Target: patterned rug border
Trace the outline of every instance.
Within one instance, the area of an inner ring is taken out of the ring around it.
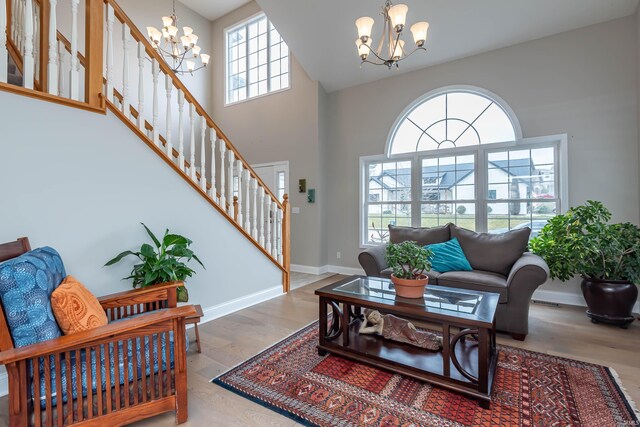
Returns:
[[[224,382],[221,378],[243,365],[250,363],[265,353],[268,352],[294,336],[315,326],[320,321],[316,320],[308,324],[293,332],[271,345],[258,352],[253,356],[237,364],[210,380],[210,382],[288,418],[308,427],[315,427],[316,424],[288,410],[267,402],[256,396],[238,389],[231,385]],[[615,385],[616,389],[623,398],[625,404],[631,415],[635,417],[635,425],[640,425],[640,410],[623,385],[618,373],[613,368],[606,366],[561,356],[524,349],[503,344],[497,344],[497,349],[508,347],[512,349],[526,351],[537,355],[555,358],[566,361],[575,361],[593,366],[602,367],[609,376],[611,383]]]

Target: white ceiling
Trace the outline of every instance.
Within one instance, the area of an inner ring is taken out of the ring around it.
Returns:
[[[240,7],[250,2],[252,0],[181,0],[179,1],[199,14],[212,21],[213,21]]]
[[[372,16],[376,21],[373,31],[373,46],[377,45],[381,29],[379,10],[385,0],[257,0],[282,35],[303,67],[312,78],[319,81],[328,92],[333,91],[440,63],[606,21],[633,14],[638,5],[638,0],[460,0],[403,0],[409,7],[407,25],[423,20],[431,22],[427,44],[428,53],[417,53],[400,64],[400,70],[390,70],[382,66],[375,67],[365,64],[361,69],[355,46],[357,33],[354,21],[361,16]],[[187,3],[207,3],[207,0],[182,0]],[[408,44],[413,40],[409,33]]]

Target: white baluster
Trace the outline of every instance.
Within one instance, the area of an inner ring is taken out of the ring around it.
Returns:
[[[244,229],[247,233],[251,233],[251,218],[250,213],[251,199],[250,194],[251,196],[251,181],[250,172],[247,168],[244,171],[245,176],[244,179],[245,187],[244,191],[245,191],[244,203],[245,207],[244,224]]]
[[[69,83],[70,87],[70,98],[74,100],[79,100],[79,72],[78,49],[78,8],[79,0],[71,0],[72,21],[71,38],[71,66]]]
[[[266,197],[265,201],[266,217],[265,225],[266,229],[266,241],[265,250],[269,253],[271,253],[272,244],[271,242],[272,218],[273,220],[272,213],[272,201],[270,197]]]
[[[225,173],[225,162],[226,144],[223,140],[219,140],[220,164],[220,206],[223,210],[227,211],[226,204],[226,196]]]
[[[166,152],[168,159],[173,159],[172,129],[172,94],[173,84],[171,76],[167,74],[165,77],[165,84],[167,101],[166,120],[166,132],[165,136],[166,144]]]
[[[47,81],[48,92],[53,95],[57,95],[58,93],[59,66],[58,62],[62,59],[58,57],[57,34],[57,15],[56,17],[57,0],[49,0],[50,5],[49,28],[48,62],[47,66],[48,82]]]
[[[107,93],[106,96],[108,100],[115,104],[114,99],[114,74],[113,76],[114,58],[113,46],[114,42],[113,37],[115,16],[113,7],[107,2],[107,42],[106,65],[106,77],[107,81],[106,88]]]
[[[7,39],[7,18],[6,14],[7,8],[4,0],[0,1],[0,82],[6,83],[8,78],[8,62]]]
[[[129,67],[129,50],[131,35],[129,30],[126,24],[123,24],[122,28],[123,56],[123,90],[122,95],[123,99],[122,104],[122,111],[126,118],[130,118],[130,110]]]
[[[283,260],[282,247],[282,228],[283,216],[283,212],[282,210],[278,208],[277,211],[278,226],[277,227],[277,237],[278,235],[277,242],[277,259],[280,264],[282,264]]]
[[[144,43],[141,40],[138,44],[138,68],[139,72],[138,81],[138,126],[141,131],[146,135],[144,112],[144,68],[146,56],[146,52]]]
[[[24,47],[23,60],[23,86],[28,89],[34,89],[34,76],[35,68],[33,46],[34,42],[33,37],[34,33],[33,22],[33,0],[26,0],[24,8],[24,17],[23,22],[24,28],[23,43]]]
[[[252,228],[251,235],[256,241],[258,237],[257,225],[258,221],[257,214],[257,199],[258,185],[257,180],[253,177],[251,177],[252,202],[252,213],[251,218]]]
[[[211,156],[211,187],[209,196],[215,201],[217,200],[216,177],[216,161],[215,154],[216,152],[215,147],[217,135],[214,129],[210,129],[210,134]]]
[[[13,41],[17,40],[17,29],[19,20],[18,19],[18,1],[16,0],[8,0],[11,1],[11,15],[10,19],[12,24],[11,29],[10,39],[15,40]],[[6,11],[6,6],[5,9]]]
[[[65,48],[62,42],[58,42],[58,95],[62,97],[65,96],[64,91],[65,93],[64,76],[64,58]]]
[[[37,1],[34,5],[33,25],[34,31],[34,47],[33,51],[34,59],[34,71],[36,78],[34,79],[39,80],[40,76],[40,19],[39,15],[40,13],[40,6]]]
[[[277,221],[279,207],[276,202],[272,201],[271,207],[272,219],[272,224],[271,224],[273,232],[272,233],[272,244],[270,253],[273,257],[277,259],[277,247],[278,225],[278,219]]]
[[[242,160],[236,160],[236,165],[238,180],[237,207],[238,211],[237,220],[238,225],[242,226],[243,222],[242,206],[243,198],[243,184],[246,184],[244,172],[245,172]]]
[[[259,236],[258,241],[261,247],[265,247],[265,228],[264,211],[265,191],[264,187],[260,186],[259,189],[259,201],[257,206],[258,210]]]
[[[179,116],[178,139],[179,145],[178,152],[179,150],[178,159],[178,164],[181,171],[185,172],[184,142],[184,124],[183,126],[184,118],[184,105],[185,99],[184,94],[182,90],[178,89],[178,106]]]
[[[195,120],[196,114],[194,105],[190,103],[189,105],[190,111],[190,159],[189,164],[190,162],[190,168],[189,175],[194,182],[196,179],[195,153]]]
[[[200,145],[201,149],[200,158],[200,187],[203,192],[207,193],[207,186],[206,163],[206,141],[205,143],[206,135],[206,131],[207,125],[205,117],[201,117],[201,128]]]
[[[153,140],[154,144],[158,147],[160,147],[159,133],[159,98],[158,91],[159,69],[159,65],[158,61],[154,57],[152,64],[153,91],[153,113],[152,111]]]
[[[18,0],[18,14],[16,22],[19,23],[16,25],[17,29],[16,38],[13,40],[17,41],[18,46],[18,50],[22,53],[24,53],[24,33],[25,29],[24,26],[25,6],[26,0]]]
[[[228,154],[227,175],[228,190],[227,193],[230,201],[229,206],[227,211],[233,218],[233,205],[231,202],[233,199],[233,190],[235,153],[232,150],[228,150]]]

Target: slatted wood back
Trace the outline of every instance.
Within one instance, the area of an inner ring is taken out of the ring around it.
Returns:
[[[31,250],[30,242],[27,237],[23,237],[11,242],[0,244],[0,263],[19,256]],[[4,307],[0,303],[0,351],[3,351],[14,348],[4,311]]]

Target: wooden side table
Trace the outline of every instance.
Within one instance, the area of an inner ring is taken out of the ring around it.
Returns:
[[[203,316],[203,311],[201,305],[193,305],[196,310],[196,314],[192,316],[185,319],[185,324],[188,325],[193,324],[194,326],[196,338],[197,348],[198,353],[201,353],[201,346],[198,327],[198,323]]]

